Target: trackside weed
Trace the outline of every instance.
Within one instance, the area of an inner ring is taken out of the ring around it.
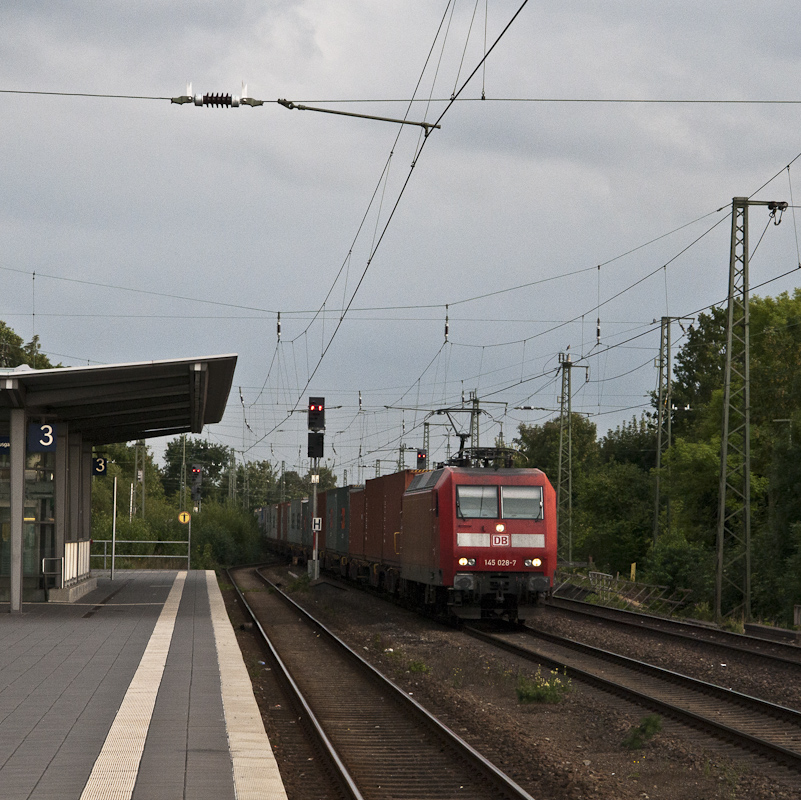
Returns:
[[[559,703],[571,689],[571,682],[566,676],[566,669],[561,677],[558,670],[552,670],[547,676],[543,676],[539,666],[536,674],[532,679],[520,674],[517,684],[516,691],[519,702],[524,703],[538,702],[543,703]]]
[[[622,741],[622,745],[628,749],[639,749],[643,747],[646,742],[662,729],[662,722],[661,717],[657,714],[650,714],[642,719],[640,724],[631,728]]]

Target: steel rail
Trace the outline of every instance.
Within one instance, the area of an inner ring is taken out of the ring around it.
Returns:
[[[244,596],[228,568],[226,573],[237,594],[238,598],[246,610],[270,652],[271,657],[278,668],[280,674],[290,689],[291,694],[305,715],[318,741],[345,788],[353,800],[365,800],[355,781],[349,772],[293,678]],[[257,569],[256,574],[263,578]]]
[[[301,606],[277,587],[257,569],[256,573],[266,585],[272,587],[278,596],[312,625],[334,643],[384,688],[390,692],[399,700],[410,708],[437,733],[446,740],[476,768],[492,779],[501,790],[511,796],[520,800],[535,800],[532,796],[481,754],[400,687],[388,678],[337,636],[321,622],[313,617]]]
[[[612,609],[602,606],[598,606],[567,598],[553,598],[548,602],[548,606],[568,613],[596,619],[602,619],[622,628],[630,628],[655,632],[693,643],[716,646],[731,652],[764,658],[772,661],[801,667],[801,649],[796,645],[785,642],[726,631],[691,622],[686,622],[620,609]],[[768,651],[784,651],[788,656],[778,655]],[[754,649],[761,646],[764,650]]]
[[[560,670],[569,669],[569,675],[598,688],[642,705],[713,734],[746,749],[756,752],[801,773],[801,754],[755,736],[598,675],[506,641],[494,635],[466,626],[462,629],[473,637],[518,656]],[[691,688],[744,706],[752,711],[758,707],[763,712],[781,720],[801,724],[801,713],[785,707],[764,701],[640,662],[567,639],[534,631],[529,635],[541,637],[547,641],[604,659],[673,683],[681,683]]]

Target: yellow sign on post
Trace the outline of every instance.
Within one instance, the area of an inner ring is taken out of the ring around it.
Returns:
[[[190,522],[191,516],[189,512],[184,511],[179,513],[179,520],[182,524],[186,524]]]

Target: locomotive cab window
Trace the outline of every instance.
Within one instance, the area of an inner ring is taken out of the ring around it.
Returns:
[[[498,503],[497,486],[482,486],[456,485],[456,502],[457,516],[464,518],[498,518]]]
[[[536,486],[501,486],[502,519],[531,519],[538,520],[543,518],[542,487]]]

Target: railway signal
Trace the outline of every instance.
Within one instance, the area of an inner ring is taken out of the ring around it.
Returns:
[[[193,464],[191,468],[191,497],[194,502],[199,502],[201,496],[202,476],[202,466],[199,464]]]
[[[318,432],[325,430],[325,398],[321,397],[309,397],[308,412],[308,430]]]
[[[426,449],[417,449],[417,469],[422,470],[427,470],[427,453]]]

